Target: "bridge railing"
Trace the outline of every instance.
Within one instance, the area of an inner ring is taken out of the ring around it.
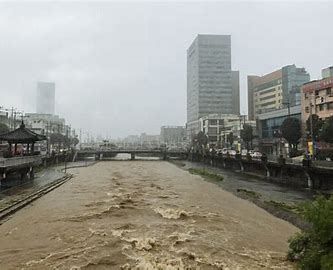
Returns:
[[[20,166],[26,164],[41,163],[42,161],[43,155],[37,155],[35,156],[28,156],[18,157],[6,158],[0,159],[0,168],[4,168],[11,167]]]

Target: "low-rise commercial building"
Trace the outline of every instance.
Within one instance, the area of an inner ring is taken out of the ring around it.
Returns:
[[[209,144],[216,144],[222,140],[222,136],[226,134],[230,128],[230,124],[232,123],[240,125],[240,119],[238,115],[230,114],[211,114],[206,116],[202,117],[198,120],[199,130],[200,131],[201,131],[207,136]]]
[[[302,119],[303,125],[311,114],[316,114],[319,118],[324,119],[328,117],[333,116],[333,73],[332,76],[324,78],[320,80],[310,82],[302,86],[302,102],[301,100],[302,108]]]
[[[299,105],[288,108],[284,108],[279,110],[263,113],[258,115],[257,120],[257,125],[259,144],[259,148],[261,152],[268,154],[278,155],[283,154],[285,157],[287,152],[286,145],[287,142],[281,137],[281,133],[280,129],[282,124],[285,119],[289,117],[293,117],[301,120],[301,106]]]

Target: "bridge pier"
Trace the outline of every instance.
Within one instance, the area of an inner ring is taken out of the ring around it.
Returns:
[[[29,172],[29,177],[30,179],[34,179],[34,168],[32,167],[30,167]]]
[[[240,169],[241,173],[242,172],[244,171],[244,167],[242,161],[239,161]]]
[[[304,170],[304,173],[307,179],[307,184],[309,189],[313,189],[314,185],[314,182],[311,178],[310,173],[309,175],[308,171]]]
[[[132,152],[131,155],[131,160],[135,160],[135,153]]]
[[[3,181],[6,180],[7,174],[6,176],[6,172],[3,172],[2,177],[0,177],[0,187],[3,186]]]
[[[270,178],[271,174],[270,175],[270,171],[266,163],[265,166],[264,165],[266,172],[266,177],[269,178]]]
[[[226,159],[223,159],[222,164],[223,168],[227,168]]]

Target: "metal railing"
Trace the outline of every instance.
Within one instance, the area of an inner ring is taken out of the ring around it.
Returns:
[[[43,155],[36,155],[34,156],[26,156],[18,157],[6,158],[0,159],[0,168],[14,167],[26,164],[31,164],[35,163],[37,164],[42,162]]]

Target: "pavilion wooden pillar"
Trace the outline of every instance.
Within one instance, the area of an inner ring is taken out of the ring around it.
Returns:
[[[34,155],[34,142],[32,142],[31,149],[31,154]]]
[[[27,143],[27,154],[29,154],[30,150],[30,145],[31,144]]]
[[[15,143],[14,150],[14,155],[16,155],[17,151],[17,143]]]

